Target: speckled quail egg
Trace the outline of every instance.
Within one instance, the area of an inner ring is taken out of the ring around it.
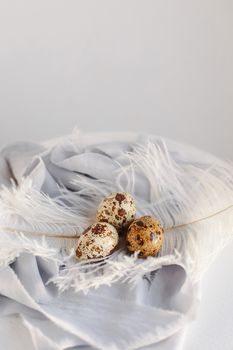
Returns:
[[[90,226],[83,232],[79,238],[78,243],[76,249],[76,257],[80,260],[92,259],[97,258],[103,258],[109,255],[113,252],[116,247],[118,243],[118,234],[117,230],[113,226],[108,223],[102,222],[97,222]]]
[[[107,222],[112,225],[118,230],[124,229],[129,226],[129,225],[134,219],[136,211],[135,203],[133,197],[129,193],[125,192],[114,192],[102,200],[97,210],[96,217],[98,221]]]
[[[150,256],[155,256],[159,251],[161,249],[164,237],[164,231],[159,221],[150,216],[144,216],[137,219],[129,226],[126,237],[127,249],[131,252],[140,251],[138,256],[142,258]]]

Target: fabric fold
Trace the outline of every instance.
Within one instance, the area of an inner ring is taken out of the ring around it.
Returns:
[[[199,293],[199,284],[190,277],[189,262],[183,257],[175,263],[173,259],[154,271],[142,273],[133,286],[122,279],[109,286],[102,285],[86,294],[81,291],[77,292],[72,288],[60,293],[56,285],[49,280],[60,273],[64,267],[51,259],[24,252],[18,255],[12,263],[0,269],[0,350],[11,350],[9,346],[16,348],[28,350],[70,350],[75,349],[96,350],[181,350],[186,327],[194,319],[200,302]],[[81,134],[76,133],[60,140],[53,140],[43,143],[16,143],[5,147],[0,154],[0,184],[12,188],[11,178],[20,185],[22,178],[30,179],[33,189],[40,191],[53,200],[57,198],[68,206],[68,192],[70,202],[75,204],[72,208],[72,216],[76,209],[85,224],[94,217],[93,203],[88,207],[86,186],[94,192],[98,186],[98,181],[102,181],[101,193],[112,190],[117,185],[124,189],[129,187],[127,176],[118,177],[120,169],[131,169],[130,155],[135,149],[135,145],[145,145],[149,138],[159,149],[164,142],[168,148],[159,161],[166,162],[166,151],[178,165],[186,170],[196,166],[198,170],[209,169],[210,165],[223,162],[201,151],[178,144],[170,140],[165,141],[158,136],[139,134]],[[159,206],[172,202],[180,216],[183,208],[172,194],[172,177],[166,191],[162,192],[164,184],[163,180],[155,186],[163,196],[156,205],[150,186],[151,182],[140,167],[132,174],[132,191],[138,203],[138,212],[141,216],[146,214],[152,203],[159,214]],[[193,238],[188,237],[185,249],[192,249]],[[177,253],[171,244],[171,255]],[[98,193],[93,201],[99,201]],[[11,333],[15,340],[8,338]],[[61,247],[59,253],[65,254]],[[172,243],[177,243],[174,237]],[[129,153],[129,158],[124,156]]]

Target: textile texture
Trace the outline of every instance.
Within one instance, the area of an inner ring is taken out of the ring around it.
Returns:
[[[194,320],[200,302],[199,291],[201,280],[205,271],[219,252],[232,238],[232,213],[230,209],[233,187],[232,166],[202,151],[157,136],[129,133],[82,133],[75,131],[72,135],[42,143],[19,142],[5,146],[0,153],[0,181],[1,185],[0,224],[1,233],[0,248],[0,350],[17,349],[55,350],[82,349],[124,350],[149,349],[169,350],[182,349],[186,326]],[[77,235],[95,220],[95,211],[100,201],[112,191],[128,191],[136,198],[137,216],[149,214],[157,217],[165,227],[165,243],[158,256],[147,259],[138,259],[137,255],[130,256],[123,248],[108,259],[91,264],[79,263],[75,260],[74,253]],[[74,234],[74,239],[65,239],[50,237],[54,232],[61,236],[65,234]]]

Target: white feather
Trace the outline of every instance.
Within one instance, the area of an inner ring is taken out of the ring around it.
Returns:
[[[163,264],[174,262],[178,263],[185,267],[193,281],[199,280],[204,272],[219,252],[233,236],[233,212],[232,207],[218,214],[217,213],[233,204],[233,166],[224,162],[204,166],[203,164],[178,164],[170,154],[162,138],[155,144],[149,141],[143,144],[138,144],[134,146],[133,152],[122,155],[118,173],[113,175],[113,181],[95,180],[83,176],[75,177],[74,182],[81,190],[77,192],[72,192],[64,188],[60,188],[60,194],[57,198],[53,199],[34,189],[26,178],[19,187],[5,188],[0,192],[0,226],[4,234],[0,238],[0,256],[6,235],[9,242],[9,260],[6,251],[0,261],[12,261],[14,242],[17,246],[15,257],[24,249],[25,240],[19,240],[15,231],[29,230],[30,240],[33,236],[32,245],[27,245],[27,249],[39,255],[41,247],[33,248],[37,238],[36,233],[45,234],[48,246],[41,246],[42,256],[45,256],[46,248],[51,255],[51,247],[56,250],[57,258],[62,264],[66,264],[66,268],[61,270],[59,275],[54,277],[53,281],[61,291],[71,287],[78,291],[82,290],[86,292],[91,288],[96,288],[102,284],[110,285],[117,281],[128,281],[133,284],[137,278],[158,268]],[[104,260],[90,264],[78,262],[74,257],[74,251],[77,237],[94,219],[96,208],[101,199],[113,191],[128,191],[136,198],[137,208],[137,215],[153,215],[161,221],[165,228],[165,241],[159,256],[143,260],[137,258],[137,254],[129,257],[124,250],[120,250]],[[55,233],[61,236],[68,235],[74,235],[74,239],[58,238],[51,238]],[[7,232],[6,227],[12,227],[14,234]],[[142,197],[144,191],[148,190],[148,196]],[[139,183],[138,174],[144,180]],[[176,227],[184,224],[188,225]]]
[[[14,236],[14,239],[10,236],[1,230],[0,231],[0,242],[1,246],[0,251],[1,252],[0,259],[0,267],[4,267],[13,262],[20,254],[25,253],[29,253],[35,256],[39,256],[47,260],[51,260],[55,262],[59,265],[61,264],[61,259],[59,259],[59,251],[53,247],[49,245],[47,240],[43,236],[39,239],[32,238],[25,235],[19,232]]]
[[[57,285],[59,291],[62,292],[70,288],[74,288],[77,292],[82,290],[85,294],[92,288],[96,289],[103,285],[111,286],[114,282],[128,283],[132,289],[143,276],[160,268],[165,265],[180,263],[182,266],[179,255],[175,252],[169,256],[160,257],[156,259],[152,257],[143,260],[138,258],[138,252],[130,256],[126,254],[124,250],[120,250],[105,259],[96,259],[91,262],[82,261],[71,265],[62,270],[59,275],[49,280],[48,283],[52,282]]]

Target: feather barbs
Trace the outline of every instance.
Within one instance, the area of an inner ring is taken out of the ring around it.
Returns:
[[[24,179],[19,186],[12,184],[11,188],[4,187],[0,192],[0,229],[3,233],[0,237],[0,253],[4,248],[4,254],[0,254],[0,264],[9,261],[25,250],[26,235],[30,236],[31,246],[27,245],[27,252],[34,249],[34,253],[44,256],[48,248],[47,258],[57,258],[59,262],[65,261],[66,268],[52,280],[62,291],[72,286],[78,291],[91,289],[103,284],[110,285],[119,280],[135,280],[142,270],[145,275],[158,267],[159,263],[163,264],[171,260],[171,256],[186,268],[193,280],[199,280],[206,269],[226,243],[233,237],[233,207],[232,203],[233,193],[233,167],[227,163],[204,165],[177,162],[167,149],[166,143],[162,140],[156,140],[134,145],[133,151],[123,154],[121,165],[112,181],[101,179],[95,182],[87,178],[73,178],[83,190],[72,192],[64,188],[60,189],[60,195],[55,198],[34,189],[29,177]],[[148,262],[136,260],[134,255],[130,257],[121,250],[113,254],[98,264],[87,264],[75,261],[72,248],[83,230],[91,224],[97,204],[108,191],[121,191],[130,192],[136,199],[138,212],[140,216],[148,214],[157,218],[163,223],[165,230],[165,240],[161,251],[156,259],[149,259]],[[142,182],[148,190],[148,199],[143,198]],[[43,236],[48,246],[35,244],[41,240]],[[66,254],[61,254],[62,247],[69,247]],[[94,275],[98,277],[93,281]],[[17,249],[12,248],[17,244]],[[9,249],[7,254],[7,245]]]

